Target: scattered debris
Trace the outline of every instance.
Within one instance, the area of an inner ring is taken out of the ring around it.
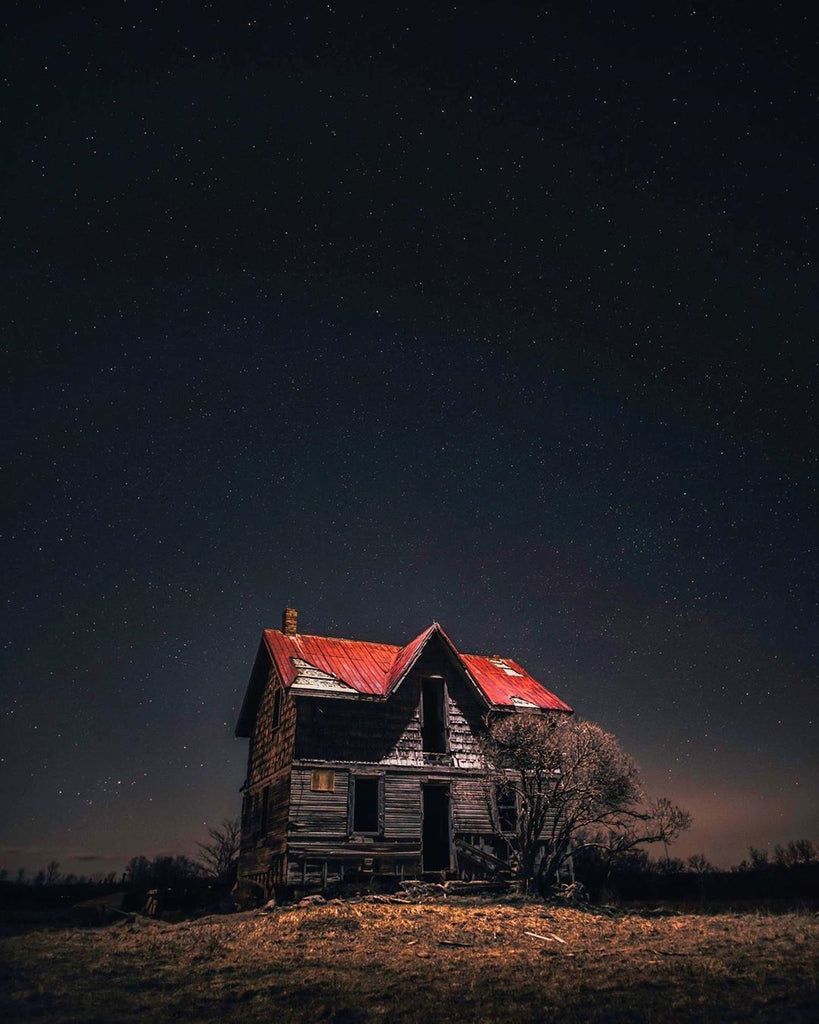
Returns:
[[[397,896],[373,894],[356,898],[351,902],[388,904],[410,904],[414,901],[405,896]]]
[[[555,941],[565,945],[568,942],[560,937],[552,933],[545,935],[528,931],[523,932],[527,936],[539,939],[545,941]]]
[[[401,888],[406,894],[415,898],[432,897],[496,895],[509,893],[513,887],[508,881],[487,881],[483,880],[465,881],[454,879],[444,882],[426,882],[414,880],[405,881],[401,883]]]
[[[474,880],[470,881],[456,880],[450,880],[443,885],[449,895],[477,895],[502,894],[510,892],[513,887],[509,881],[503,880]]]
[[[129,893],[122,891],[75,903],[72,908],[72,917],[75,924],[81,926],[102,926],[124,919],[133,921],[135,915],[127,906],[129,899]]]
[[[569,883],[562,883],[555,887],[552,898],[557,903],[575,905],[588,903],[588,894],[583,884],[576,881]]]
[[[429,883],[418,881],[406,881],[401,883],[402,890],[408,895],[415,898],[436,896],[434,897],[445,897],[447,893],[444,883]]]

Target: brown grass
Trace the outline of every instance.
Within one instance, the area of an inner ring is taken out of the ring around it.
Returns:
[[[8,1021],[77,1022],[241,1021],[245,1024],[325,1021],[336,1024],[479,1022],[696,1021],[819,1021],[817,982],[819,919],[811,915],[610,916],[537,904],[495,905],[464,901],[417,904],[341,903],[209,918],[173,924],[142,919],[102,929],[33,932],[1,941],[0,1018]]]

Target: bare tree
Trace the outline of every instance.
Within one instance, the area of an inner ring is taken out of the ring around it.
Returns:
[[[802,839],[796,841],[790,840],[785,848],[780,844],[774,844],[774,862],[777,867],[790,868],[796,865],[811,863],[817,859],[815,846],[810,840]]]
[[[157,887],[175,887],[184,884],[193,879],[201,877],[205,872],[201,864],[185,855],[157,855],[150,864],[149,877],[151,885]]]
[[[669,876],[683,873],[685,870],[685,863],[679,858],[671,858],[667,856],[660,859],[653,864],[653,869],[659,876]]]
[[[235,873],[239,852],[241,831],[239,819],[223,819],[220,826],[207,829],[211,842],[197,844],[200,851],[200,863],[207,873],[214,876],[221,881],[230,881]]]
[[[131,857],[126,867],[125,872],[126,880],[132,885],[143,885],[148,883],[150,879],[151,869],[151,865],[148,859],[143,855]]]
[[[644,844],[671,842],[692,823],[690,815],[664,798],[650,803],[644,795],[636,764],[622,749],[615,737],[594,724],[573,718],[515,713],[490,721],[484,752],[490,766],[487,781],[495,828],[505,838],[517,857],[521,880],[527,888],[535,877],[552,880],[574,851],[595,848],[611,859]],[[514,797],[514,827],[510,829],[509,816],[504,823],[497,809],[499,800],[506,802]]]
[[[751,846],[749,849],[749,854],[752,870],[761,870],[770,867],[769,854],[767,850]]]
[[[138,889],[146,889],[150,887],[173,887],[181,885],[192,879],[200,878],[206,873],[200,863],[185,855],[158,855],[150,862],[143,854],[131,858],[126,866],[123,876],[123,881]]]
[[[794,863],[798,863],[807,864],[814,863],[819,859],[815,845],[812,841],[805,839],[798,840],[789,842],[789,849],[793,849],[794,859]]]
[[[704,902],[706,898],[706,874],[714,870],[712,866],[703,853],[699,853],[690,855],[687,860],[689,870],[697,876],[697,887],[700,901]]]
[[[714,870],[714,869],[703,853],[689,855],[687,862],[688,868],[693,872],[701,876]]]

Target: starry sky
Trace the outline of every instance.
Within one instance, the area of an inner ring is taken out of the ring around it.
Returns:
[[[819,836],[817,741],[816,106],[816,26],[792,4],[678,3],[260,4],[256,3],[12,3],[3,25],[3,494],[4,620],[0,701],[0,866],[36,870],[53,858],[74,874],[120,870],[133,854],[194,853],[208,826],[238,813],[247,746],[232,733],[262,627],[278,627],[285,604],[298,607],[301,631],[403,644],[437,619],[463,652],[510,655],[578,711],[616,734],[641,765],[648,790],[688,807],[696,823],[671,852],[736,864],[749,847]]]

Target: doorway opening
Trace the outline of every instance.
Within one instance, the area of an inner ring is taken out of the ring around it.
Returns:
[[[423,799],[422,854],[422,866],[424,871],[445,871],[451,868],[450,811],[450,796],[449,785],[423,785]]]

